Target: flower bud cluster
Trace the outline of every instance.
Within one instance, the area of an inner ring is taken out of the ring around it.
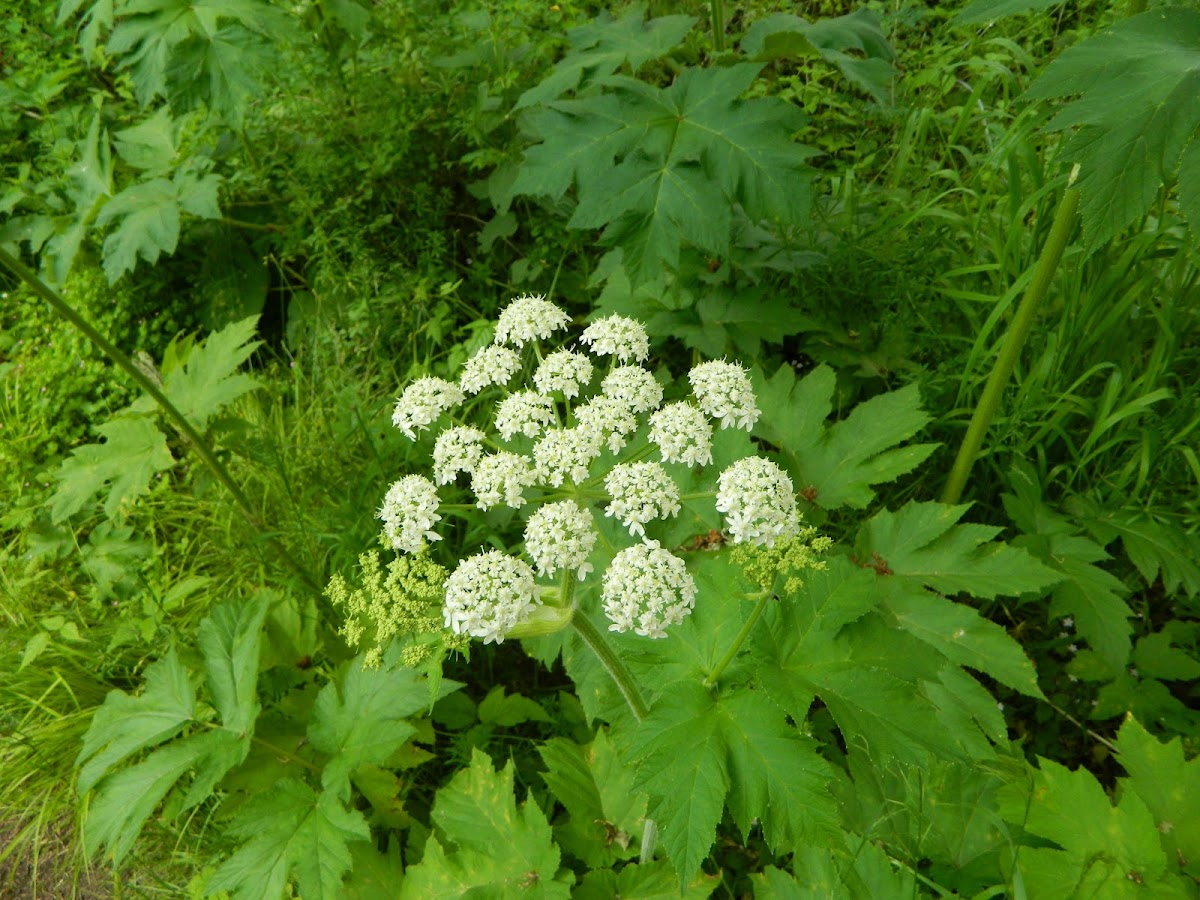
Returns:
[[[642,363],[649,357],[649,341],[642,324],[617,314],[592,322],[573,345],[544,349],[542,344],[568,327],[568,315],[541,296],[518,297],[500,313],[493,342],[467,359],[456,384],[433,376],[420,377],[402,392],[392,421],[412,441],[445,419],[433,442],[433,479],[408,474],[390,487],[380,512],[387,544],[406,554],[420,554],[441,537],[434,529],[440,521],[438,486],[460,494],[467,489],[479,510],[506,506],[526,517],[523,555],[490,549],[462,560],[445,581],[444,624],[453,633],[499,642],[516,627],[521,635],[546,618],[536,578],[586,579],[599,538],[596,502],[636,540],[616,552],[601,577],[600,600],[613,630],[659,639],[691,613],[697,587],[682,557],[661,545],[651,534],[681,512],[684,499],[672,473],[680,468],[712,465],[713,427],[751,429],[760,414],[746,369],[727,361],[705,362],[690,370],[691,397],[664,404],[664,388]],[[731,540],[765,548],[795,536],[801,528],[791,481],[783,471],[765,458],[749,457],[730,465],[717,479],[716,502]],[[514,384],[524,370],[530,383]]]

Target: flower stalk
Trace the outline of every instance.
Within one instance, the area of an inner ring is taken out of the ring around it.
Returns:
[[[702,683],[707,688],[713,688],[726,668],[734,659],[765,609],[767,604],[774,596],[773,591],[763,591],[756,594],[749,595],[746,599],[756,599],[757,601],[750,615],[729,648]]]

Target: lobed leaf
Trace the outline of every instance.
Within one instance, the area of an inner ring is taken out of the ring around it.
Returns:
[[[104,442],[77,447],[61,464],[55,475],[58,485],[50,500],[51,520],[57,524],[84,509],[99,491],[105,493],[104,512],[111,519],[117,519],[128,505],[149,491],[149,484],[155,474],[168,468],[174,463],[164,437],[151,420],[143,417],[125,416],[100,424],[95,428]]]

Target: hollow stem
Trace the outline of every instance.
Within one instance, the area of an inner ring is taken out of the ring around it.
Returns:
[[[16,257],[0,246],[0,263],[18,277],[38,296],[51,305],[55,312],[71,324],[104,353],[126,374],[155,400],[165,415],[185,438],[191,448],[222,485],[227,489],[249,524],[261,534],[267,534],[250,502],[225,467],[216,456],[205,439],[166,395],[157,383],[145,373],[125,354]],[[276,550],[283,561],[316,593],[321,593],[320,587],[312,577],[295,559],[288,549],[268,534],[267,539]]]
[[[984,437],[996,414],[1005,388],[1040,308],[1048,292],[1053,277],[1074,227],[1080,199],[1079,190],[1069,187],[1060,201],[1050,232],[1037,263],[1034,275],[1022,299],[963,439],[942,496],[942,503],[955,504],[961,498],[972,466],[983,444]]]
[[[725,51],[725,20],[722,0],[710,0],[711,22],[713,32],[714,48],[718,53]]]
[[[757,597],[756,605],[731,645],[723,656],[703,682],[705,688],[711,688],[716,684],[720,676],[737,654],[765,609],[768,602],[775,595],[770,591],[764,591],[750,597]]]
[[[614,652],[611,647],[591,621],[581,613],[577,613],[571,620],[573,626],[581,638],[596,656],[613,679],[637,721],[641,722],[648,713],[648,709],[629,670]]]

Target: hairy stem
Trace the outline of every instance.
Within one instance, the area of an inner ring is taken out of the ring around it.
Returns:
[[[593,652],[613,679],[637,721],[641,722],[648,713],[648,709],[630,672],[590,620],[578,612],[570,621],[581,638]]]
[[[166,395],[157,383],[137,366],[128,356],[110,341],[32,271],[6,250],[0,247],[0,263],[18,277],[37,295],[48,303],[58,314],[81,332],[141,388],[153,398],[165,415],[185,438],[191,448],[222,485],[227,489],[249,524],[258,532],[265,535],[265,530],[248,499],[204,438]],[[275,538],[266,536],[281,558],[316,594],[321,592],[320,587],[310,574],[297,562],[291,552]]]
[[[705,688],[711,688],[716,684],[720,676],[737,654],[765,609],[767,604],[774,595],[772,591],[764,591],[751,597],[757,597],[756,605],[731,645],[723,656],[703,682]]]
[[[1037,263],[1034,275],[1022,299],[963,439],[941,499],[946,504],[958,503],[965,488],[971,468],[983,444],[984,437],[998,410],[1003,393],[1038,312],[1047,294],[1054,274],[1074,228],[1080,197],[1077,189],[1068,187],[1060,202],[1050,232]]]

